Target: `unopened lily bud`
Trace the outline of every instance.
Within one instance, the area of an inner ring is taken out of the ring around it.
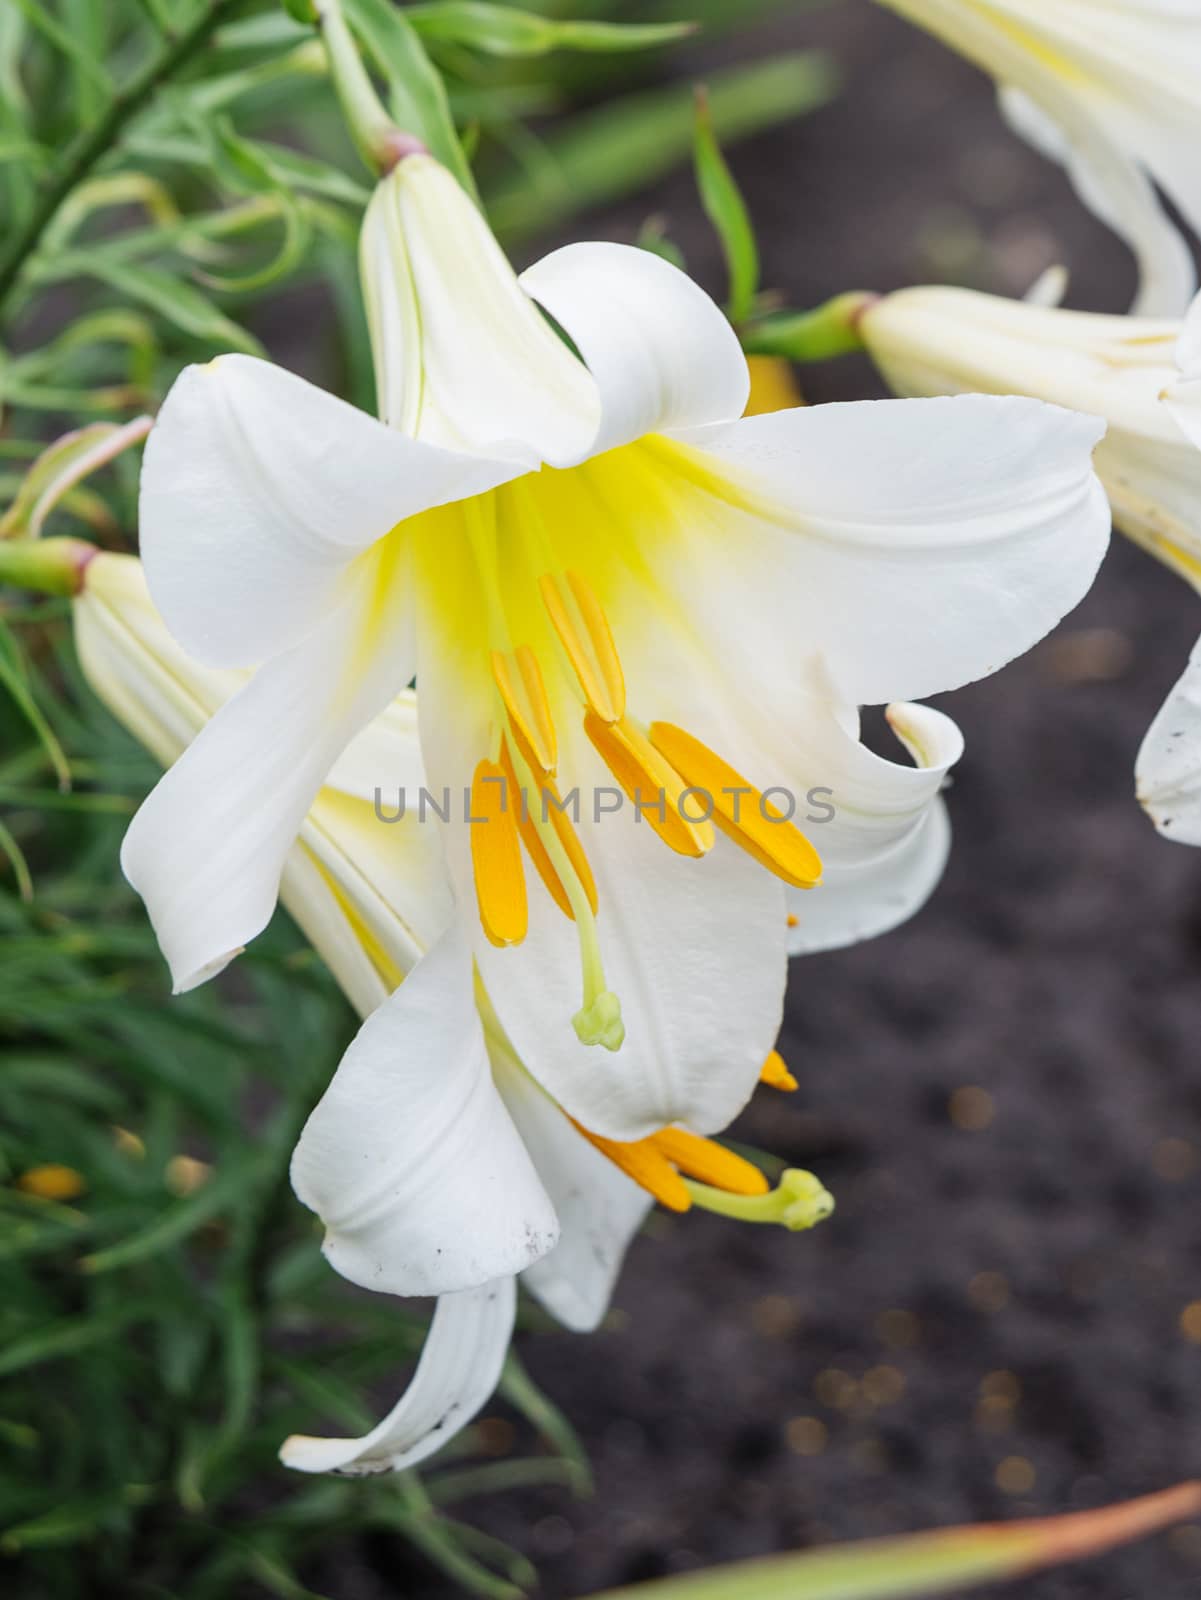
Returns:
[[[1104,418],[1109,427],[1094,456],[1095,467],[1108,495],[1117,527],[1201,588],[1201,458],[1163,397],[1180,379],[1175,355],[1183,327],[1180,321],[1079,313],[952,288],[922,287],[887,295],[866,310],[860,325],[866,347],[889,386],[901,396],[931,396],[975,392],[1031,397]]]

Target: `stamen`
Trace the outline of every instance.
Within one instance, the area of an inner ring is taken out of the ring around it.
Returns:
[[[717,1214],[752,1223],[777,1223],[792,1231],[802,1231],[812,1228],[832,1214],[835,1207],[834,1199],[813,1174],[799,1169],[788,1169],[782,1175],[776,1188],[765,1195],[747,1196],[727,1193],[719,1189],[687,1179],[682,1180],[694,1204]]]
[[[571,1119],[578,1132],[590,1143],[665,1207],[676,1212],[687,1212],[692,1203],[688,1184],[681,1178],[665,1155],[658,1150],[654,1139],[646,1139],[629,1143],[610,1140],[598,1135]]]
[[[545,574],[538,582],[549,617],[567,654],[591,712],[604,723],[616,723],[623,717],[626,703],[624,677],[608,620],[596,596],[584,579],[573,571],[562,575]]]
[[[519,784],[507,741],[502,741],[500,764],[510,786],[509,792],[516,807],[516,819],[520,837],[541,879],[564,915],[574,920],[575,914],[568,892],[555,869],[542,838],[540,829],[543,819],[553,828],[587,897],[593,915],[599,907],[595,881],[582,846],[561,804],[558,790],[549,777],[542,778],[537,795],[532,795]],[[522,751],[527,763],[530,758]]]
[[[499,764],[482,759],[475,769],[471,791],[471,813],[473,820],[469,825],[474,880],[481,923],[488,940],[497,947],[520,943],[528,931],[528,907],[517,820],[519,798]]]
[[[794,887],[811,888],[819,884],[822,874],[820,856],[798,828],[731,766],[690,733],[670,723],[655,722],[649,730],[651,743],[682,776],[685,783],[703,793],[713,806],[713,820],[723,832],[768,870]]]
[[[537,656],[528,645],[522,645],[509,654],[493,649],[491,657],[493,676],[506,710],[513,735],[530,765],[548,776],[555,774],[557,763],[557,745],[555,728]]]
[[[715,1188],[738,1195],[751,1196],[767,1194],[770,1185],[760,1169],[716,1142],[680,1128],[669,1127],[651,1137],[650,1143],[683,1173]]]
[[[680,797],[686,785],[668,759],[664,758],[627,717],[612,726],[589,710],[584,719],[585,732],[628,798],[634,803],[638,815],[645,818],[669,847],[680,854],[694,858],[704,855],[715,843],[715,831],[708,820],[690,821]]]
[[[777,1051],[773,1050],[766,1059],[760,1073],[760,1082],[770,1087],[786,1092],[793,1092],[799,1088],[798,1081],[788,1068],[782,1057]]]
[[[577,925],[583,985],[583,1004],[572,1020],[576,1035],[584,1045],[599,1045],[616,1052],[626,1038],[619,999],[607,987],[596,927],[597,893],[594,879],[582,848],[567,817],[548,806],[549,817],[543,818],[541,795],[528,815],[528,824],[536,841],[533,847],[526,832],[527,808],[521,802],[521,788],[515,778],[532,780],[523,786],[528,797],[533,777],[519,748],[515,755],[502,740],[502,769],[511,774],[518,828],[543,879],[558,904],[572,916]],[[567,900],[566,908],[556,892],[556,884]],[[541,787],[554,794],[553,786],[544,781]]]

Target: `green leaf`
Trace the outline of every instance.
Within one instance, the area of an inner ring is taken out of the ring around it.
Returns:
[[[535,1385],[514,1353],[510,1349],[497,1391],[524,1416],[555,1447],[568,1469],[570,1480],[575,1493],[583,1498],[592,1490],[592,1476],[587,1454],[574,1430],[558,1407]]]
[[[88,51],[86,38],[81,38],[74,29],[64,27],[52,13],[42,4],[42,0],[15,0],[15,4],[24,14],[30,25],[42,33],[50,43],[70,61],[82,77],[93,84],[107,96],[111,91],[110,79],[103,66]]]
[[[729,284],[727,311],[731,321],[737,325],[749,315],[759,286],[759,258],[754,232],[747,208],[714,134],[707,95],[703,89],[697,89],[694,155],[696,178],[703,207],[718,235],[726,262]]]
[[[1201,1483],[1194,1482],[1154,1495],[1097,1510],[1050,1518],[943,1530],[898,1538],[863,1542],[733,1565],[697,1574],[609,1592],[593,1600],[901,1600],[905,1597],[938,1595],[974,1585],[1019,1577],[1049,1566],[1088,1557],[1201,1513]]]
[[[418,34],[405,15],[386,0],[347,0],[346,12],[353,29],[388,82],[391,114],[398,127],[421,138],[433,154],[456,176],[469,194],[478,199],[475,184],[451,117],[444,81],[428,56]]]
[[[539,159],[515,170],[488,194],[488,212],[495,228],[511,241],[560,223],[584,209],[635,193],[655,182],[687,158],[693,143],[694,114],[691,90],[681,85],[619,98],[574,118],[541,146]],[[826,102],[837,89],[837,76],[828,57],[812,53],[795,53],[714,74],[709,79],[709,102],[714,134],[727,144],[812,110]]]
[[[150,1258],[181,1242],[229,1207],[244,1194],[247,1182],[245,1165],[235,1165],[231,1163],[211,1177],[199,1190],[172,1206],[145,1228],[118,1243],[83,1260],[81,1266],[94,1276]]]
[[[72,252],[56,258],[53,271],[54,278],[95,277],[119,293],[147,307],[181,330],[211,347],[223,350],[232,349],[254,355],[263,355],[262,347],[252,335],[230,319],[197,290],[166,269],[110,261],[100,252]]]
[[[0,621],[0,684],[6,688],[45,751],[56,773],[61,791],[68,791],[71,786],[71,771],[65,752],[34,696],[23,668],[20,647],[6,624]]]
[[[507,57],[540,56],[557,49],[593,52],[612,52],[646,49],[670,43],[695,31],[690,22],[674,22],[641,24],[559,20],[483,0],[437,0],[433,3],[408,7],[406,14],[415,29],[425,38],[462,44],[489,54]]]
[[[11,1340],[0,1353],[0,1376],[8,1376],[48,1361],[75,1354],[114,1339],[132,1323],[154,1315],[154,1308],[143,1302],[127,1302],[103,1312],[93,1309],[88,1316],[54,1323],[23,1337]]]

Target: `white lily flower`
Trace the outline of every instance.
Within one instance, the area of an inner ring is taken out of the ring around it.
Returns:
[[[413,695],[406,691],[353,740],[305,819],[284,866],[282,899],[366,1021],[303,1134],[293,1162],[297,1191],[327,1224],[325,1250],[334,1267],[361,1284],[403,1294],[434,1292],[429,1265],[436,1262],[438,1283],[456,1269],[473,1287],[441,1296],[414,1379],[390,1415],[363,1440],[292,1438],[281,1452],[286,1463],[304,1471],[372,1472],[410,1467],[440,1447],[474,1416],[496,1385],[514,1323],[515,1277],[502,1275],[477,1283],[476,1252],[498,1261],[496,1233],[520,1237],[524,1283],[553,1316],[572,1330],[589,1331],[603,1318],[625,1250],[655,1197],[676,1211],[700,1206],[791,1226],[811,1225],[829,1211],[829,1198],[809,1175],[794,1173],[774,1192],[751,1164],[707,1140],[673,1128],[639,1146],[620,1146],[589,1137],[532,1081],[503,1035],[481,984],[472,989],[455,928],[439,838],[412,814],[384,826],[363,786],[381,772],[415,795],[424,780]],[[173,762],[244,683],[245,673],[206,669],[182,652],[157,614],[136,559],[100,553],[88,562],[74,611],[77,648],[86,678],[115,716],[165,765]],[[389,1008],[407,1013],[409,1039],[425,1029],[424,1046],[398,1062],[390,1044]],[[774,1088],[795,1090],[796,1082],[773,1053],[760,1074]]]
[[[1102,416],[1109,426],[1095,457],[1096,469],[1110,499],[1115,525],[1201,591],[1201,297],[1185,322],[1075,313],[948,288],[902,290],[871,305],[859,324],[865,342],[888,384],[901,395],[953,394],[967,390],[1034,396]],[[1166,837],[1201,845],[1201,644],[1143,741],[1135,770],[1139,799]]]
[[[1201,231],[1201,175],[1195,153],[1201,138],[1201,0],[879,0],[883,4],[932,32],[993,76],[1000,86],[1000,106],[1017,132],[1065,166],[1082,201],[1128,243],[1139,261],[1140,289],[1133,311],[1147,316],[1182,315],[1196,281],[1190,249],[1159,203],[1156,185],[1169,196],[1194,231]]]
[[[1042,636],[1086,591],[1105,546],[1109,518],[1090,465],[1098,424],[1030,401],[982,399],[819,407],[744,419],[747,365],[723,315],[683,274],[652,254],[611,244],[570,245],[515,279],[471,202],[430,157],[406,157],[376,192],[363,229],[364,273],[385,422],[377,422],[269,364],[237,355],[185,371],[167,398],[147,448],[140,513],[149,588],[178,640],[211,665],[260,667],[158,786],[129,829],[122,863],[146,901],[179,990],[221,969],[268,921],[289,845],[340,750],[417,674],[423,761],[433,794],[450,796],[447,856],[470,947],[505,1035],[544,1089],[595,1136],[633,1142],[680,1122],[705,1132],[726,1126],[750,1094],[779,1025],[787,951],[784,889],[818,882],[819,855],[786,814],[788,800],[824,786],[834,791],[822,848],[850,878],[922,832],[938,778],[868,757],[856,740],[854,703],[919,697],[994,670]],[[578,819],[555,814],[545,797],[582,795]],[[935,768],[953,757],[956,741],[939,719]],[[598,798],[624,794],[643,804],[602,815]],[[552,335],[539,304],[568,332],[583,360]],[[529,794],[530,816],[500,798],[515,787]],[[855,896],[855,933],[872,920]],[[914,893],[908,861],[895,893]]]

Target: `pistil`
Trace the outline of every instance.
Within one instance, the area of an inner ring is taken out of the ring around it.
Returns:
[[[787,1169],[782,1175],[776,1188],[765,1194],[749,1195],[732,1194],[704,1183],[687,1179],[683,1180],[693,1203],[711,1212],[745,1222],[779,1224],[791,1231],[802,1231],[812,1228],[832,1214],[835,1204],[833,1198],[815,1175],[800,1169]]]

